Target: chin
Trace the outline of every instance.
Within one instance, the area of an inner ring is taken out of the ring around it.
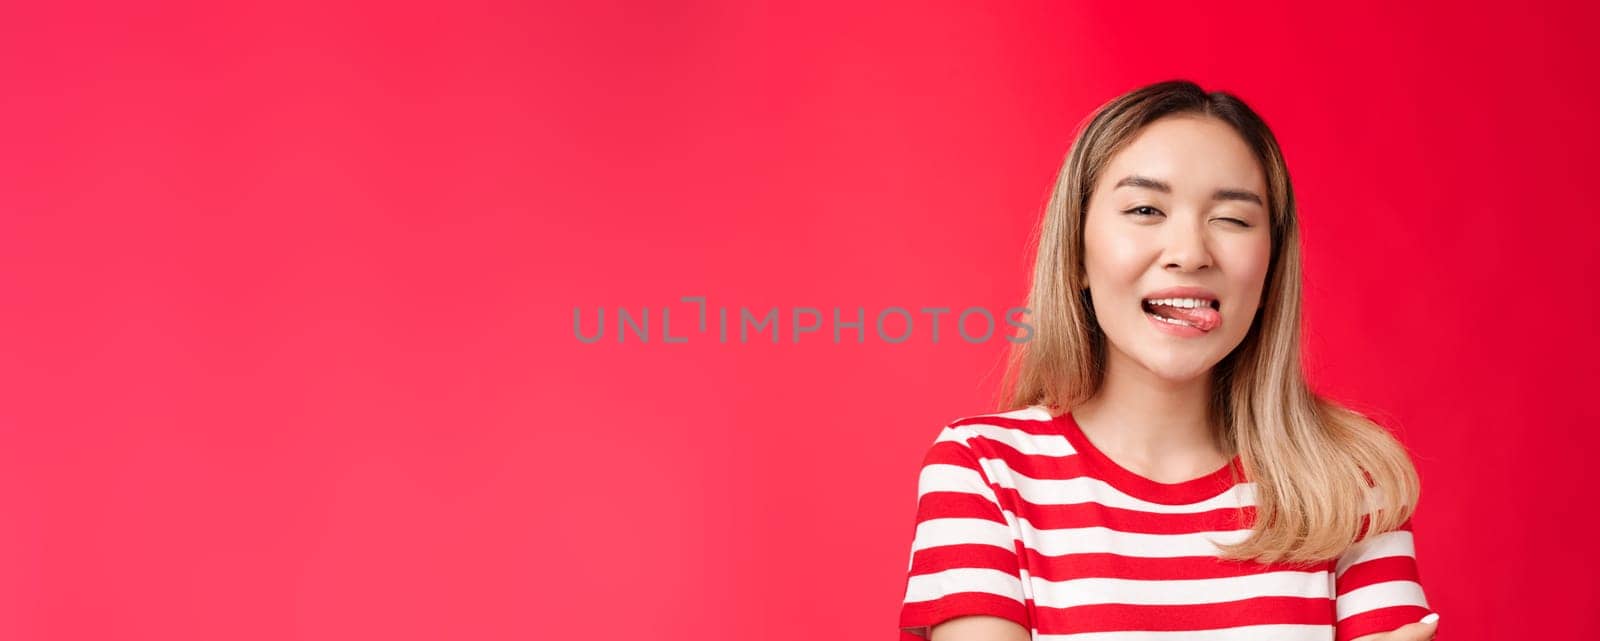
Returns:
[[[1196,378],[1207,375],[1218,361],[1212,360],[1185,362],[1171,362],[1158,359],[1144,361],[1145,368],[1161,379],[1176,383],[1188,382]]]

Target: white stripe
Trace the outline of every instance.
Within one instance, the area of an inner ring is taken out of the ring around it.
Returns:
[[[1014,553],[1016,549],[1013,531],[1008,525],[982,519],[970,518],[937,518],[924,521],[916,526],[912,547],[913,553],[919,551],[942,546],[962,544],[979,544],[996,546]]]
[[[1022,602],[1022,587],[1019,578],[1001,570],[982,568],[956,568],[933,573],[911,576],[908,581],[905,602],[910,603],[935,600],[958,592],[981,592],[1009,598]]]
[[[1327,641],[1333,637],[1333,627],[1326,625],[1296,624],[1270,624],[1191,631],[1137,631],[1066,634],[1039,634],[1033,636],[1034,641]]]
[[[1066,436],[1057,434],[1032,434],[1019,429],[994,425],[973,423],[944,428],[934,442],[953,441],[965,443],[973,436],[980,436],[1008,445],[1024,454],[1063,457],[1076,454]]]
[[[980,518],[936,518],[923,521],[917,525],[912,547],[913,551],[948,545],[971,543],[991,545],[1015,552],[1015,542],[1019,535],[1026,548],[1047,556],[1061,556],[1072,554],[1106,553],[1139,558],[1169,558],[1195,556],[1218,556],[1221,552],[1217,544],[1239,543],[1249,536],[1251,529],[1217,530],[1175,534],[1128,533],[1101,526],[1073,528],[1039,529],[1009,510],[1001,510],[1007,524]]]
[[[998,417],[1018,420],[1049,421],[1053,419],[1047,408],[1040,405],[1033,405],[1028,407],[1004,412],[973,415],[959,420],[976,419]]]
[[[1410,605],[1428,607],[1420,585],[1412,580],[1397,580],[1368,585],[1337,596],[1336,611],[1339,619],[1386,607]]]
[[[1061,608],[1103,604],[1158,605],[1185,605],[1219,603],[1262,597],[1288,597],[1332,599],[1326,572],[1276,571],[1251,575],[1202,579],[1187,579],[1141,580],[1098,577],[1056,581],[1033,578],[1030,585],[1037,606]]]
[[[939,491],[968,493],[983,496],[998,507],[998,500],[988,482],[978,470],[958,465],[937,463],[925,465],[919,473],[918,490],[918,499],[931,492]]]
[[[1348,548],[1341,556],[1336,565],[1336,576],[1341,576],[1351,565],[1379,558],[1399,556],[1415,557],[1412,531],[1395,530],[1362,540]]]
[[[1100,526],[1079,528],[1037,529],[1028,520],[1006,512],[1007,518],[1016,522],[1025,547],[1045,556],[1058,556],[1074,554],[1105,553],[1144,558],[1168,558],[1192,556],[1219,556],[1221,551],[1216,544],[1231,544],[1243,541],[1251,533],[1250,529],[1211,531],[1176,534],[1127,533]]]
[[[1015,471],[1002,459],[981,457],[978,461],[988,479],[1003,487],[1015,489],[1023,499],[1036,505],[1064,505],[1084,503],[1095,503],[1110,507],[1166,514],[1184,514],[1255,505],[1256,482],[1241,482],[1207,499],[1189,504],[1166,504],[1150,502],[1127,494],[1103,480],[1088,476],[1083,476],[1066,479],[1036,479]]]

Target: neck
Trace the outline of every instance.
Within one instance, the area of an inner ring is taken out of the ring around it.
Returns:
[[[1187,470],[1211,471],[1224,464],[1229,456],[1219,446],[1210,418],[1212,383],[1210,372],[1182,381],[1165,380],[1113,349],[1108,358],[1106,376],[1094,397],[1071,410],[1075,421],[1101,450],[1118,455],[1133,466],[1153,470],[1174,470],[1180,478]]]

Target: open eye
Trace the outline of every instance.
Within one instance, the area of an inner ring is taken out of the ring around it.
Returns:
[[[1133,214],[1140,216],[1147,216],[1155,214],[1161,214],[1160,210],[1154,208],[1149,206],[1138,206],[1123,212]]]

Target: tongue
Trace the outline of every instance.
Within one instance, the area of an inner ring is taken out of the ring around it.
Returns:
[[[1151,305],[1152,309],[1160,315],[1168,318],[1186,320],[1202,331],[1208,331],[1219,325],[1222,319],[1219,312],[1209,307],[1183,308],[1160,305]]]

